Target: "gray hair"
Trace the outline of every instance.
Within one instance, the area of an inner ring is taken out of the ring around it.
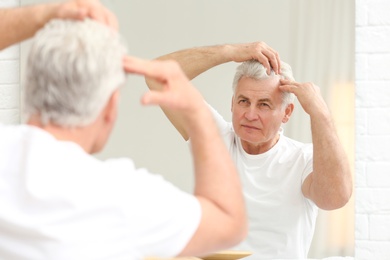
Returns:
[[[26,77],[24,102],[26,116],[39,115],[42,125],[52,123],[64,127],[80,127],[92,123],[97,117],[114,91],[124,84],[126,77],[123,67],[123,58],[126,53],[126,48],[119,34],[106,26],[97,22],[88,19],[83,21],[59,20],[52,20],[34,36],[26,68]]]
[[[235,93],[239,80],[243,77],[247,77],[252,78],[257,80],[261,79],[265,79],[270,77],[277,76],[272,69],[270,75],[268,75],[265,67],[261,63],[256,60],[251,60],[242,63],[237,67],[235,75],[233,81],[233,92]],[[292,70],[290,65],[284,62],[281,62],[281,71],[280,76],[285,79],[294,80]],[[293,93],[283,92],[283,105],[287,106],[289,104],[294,102],[295,96]]]

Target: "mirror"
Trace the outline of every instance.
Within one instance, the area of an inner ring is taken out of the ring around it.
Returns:
[[[151,59],[161,55],[181,49],[198,46],[228,43],[241,43],[257,41],[264,41],[279,52],[282,59],[291,65],[296,80],[301,82],[310,81],[320,86],[323,94],[334,115],[339,134],[350,157],[350,164],[353,168],[354,137],[353,126],[354,96],[353,92],[354,72],[354,0],[323,0],[319,1],[301,0],[249,0],[245,1],[223,0],[204,1],[198,0],[177,0],[163,1],[141,0],[100,0],[118,16],[121,32],[128,43],[129,53],[139,57]],[[142,107],[139,102],[141,95],[148,90],[142,78],[130,76],[127,85],[122,90],[120,114],[112,136],[105,150],[97,157],[127,156],[133,159],[138,167],[147,167],[150,171],[158,173],[184,190],[191,191],[193,186],[192,167],[188,147],[158,107]],[[309,258],[322,258],[330,256],[352,256],[354,251],[353,228],[353,198],[345,208],[332,212],[320,212]],[[216,67],[192,81],[203,93],[206,100],[229,121],[230,115],[231,85],[235,69],[238,64],[230,63]],[[285,125],[285,135],[302,142],[311,142],[309,118],[296,102],[296,108],[290,122]],[[28,41],[22,44],[22,71],[28,47]],[[22,5],[40,2],[40,0],[21,0]]]

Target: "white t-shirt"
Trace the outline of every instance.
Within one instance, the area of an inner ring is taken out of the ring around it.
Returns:
[[[29,126],[0,126],[0,259],[67,259],[142,259],[147,256],[171,257],[180,253],[196,231],[201,219],[201,206],[195,197],[180,190],[159,176],[150,173],[144,169],[136,169],[132,161],[124,158],[101,161],[88,154],[76,143],[60,141],[41,129]]]
[[[247,238],[234,249],[253,251],[252,256],[245,258],[249,260],[266,259],[301,259],[307,257],[314,231],[318,208],[311,200],[305,198],[301,190],[301,186],[306,177],[313,171],[313,149],[312,144],[303,144],[284,136],[281,128],[280,133],[280,138],[276,145],[267,152],[256,155],[252,155],[245,152],[238,137],[234,132],[232,124],[225,121],[214,109],[210,107],[213,113],[220,131],[239,172],[248,214],[249,226],[249,232]]]

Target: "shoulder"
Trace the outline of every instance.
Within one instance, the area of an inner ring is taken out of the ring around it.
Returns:
[[[275,155],[278,158],[279,162],[287,163],[291,168],[293,164],[296,166],[301,165],[297,168],[305,167],[309,167],[312,163],[313,157],[313,145],[310,143],[303,143],[285,136],[281,135],[278,146],[277,151]]]
[[[309,153],[309,154],[313,152],[313,147],[312,143],[304,143],[293,139],[283,135],[282,133],[281,135],[281,143],[283,147],[283,149],[287,149],[293,151],[305,153]]]
[[[218,127],[221,131],[221,129],[229,128],[227,127],[231,126],[231,123],[226,121],[220,113],[214,108],[210,105],[211,104],[206,103],[216,122]]]

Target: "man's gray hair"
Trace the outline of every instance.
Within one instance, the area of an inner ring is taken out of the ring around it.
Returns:
[[[123,58],[126,53],[126,48],[119,34],[106,26],[97,22],[88,19],[84,21],[53,20],[44,26],[36,35],[33,40],[26,68],[25,96],[24,97],[25,111],[27,118],[38,114],[43,125],[50,123],[65,127],[81,127],[92,123],[98,116],[115,90],[124,84],[126,77],[123,67]]]
[[[267,78],[272,77],[276,75],[272,69],[270,75],[268,75],[265,67],[259,62],[255,60],[251,60],[242,63],[237,67],[235,75],[233,81],[233,93],[235,93],[239,80],[243,77],[247,77],[258,80]],[[284,62],[281,62],[281,72],[279,75],[284,79],[294,80],[292,70],[290,65]],[[289,104],[294,102],[295,96],[293,93],[283,92],[283,105],[286,106]]]

